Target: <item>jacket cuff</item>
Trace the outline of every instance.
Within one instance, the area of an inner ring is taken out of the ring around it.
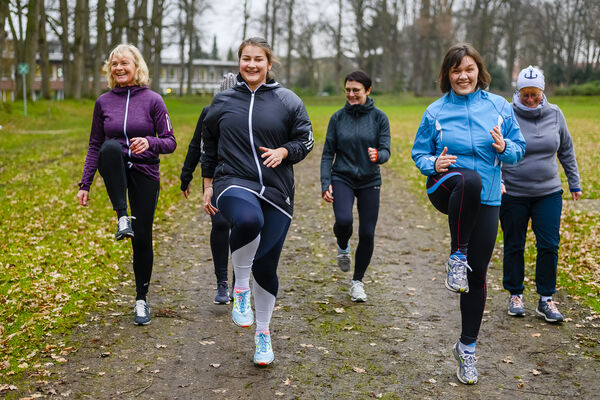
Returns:
[[[570,188],[570,192],[581,192],[581,189],[579,188]]]

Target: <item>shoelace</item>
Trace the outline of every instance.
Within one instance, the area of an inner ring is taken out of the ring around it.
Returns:
[[[353,286],[353,290],[356,292],[358,292],[357,294],[361,295],[364,294],[364,287],[363,282],[362,282],[358,281],[360,282],[354,284]]]
[[[546,303],[548,307],[552,312],[557,313],[559,312],[557,307],[555,303],[552,301],[547,301]]]
[[[475,355],[473,354],[463,353],[462,352],[461,357],[463,361],[463,368],[464,366],[465,375],[469,377],[472,377],[476,375],[476,367],[475,367],[477,360]]]
[[[246,310],[246,299],[245,292],[239,292],[241,293],[236,293],[236,296],[238,308],[240,312],[245,312]]]
[[[132,222],[130,221],[137,218],[133,216],[124,216],[118,219],[118,226],[119,230],[123,230],[128,228],[128,223]]]
[[[146,304],[142,302],[136,302],[135,309],[137,315],[143,317],[147,316],[146,315],[146,308],[145,306]]]
[[[261,332],[258,335],[258,339],[257,348],[258,346],[260,352],[267,352],[268,342],[266,336],[267,338],[267,335]]]
[[[518,296],[512,296],[510,302],[511,300],[511,306],[514,307],[521,308],[523,307],[523,303],[522,299]]]

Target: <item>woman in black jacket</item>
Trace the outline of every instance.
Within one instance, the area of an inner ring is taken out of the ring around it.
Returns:
[[[204,209],[210,216],[219,211],[231,222],[230,246],[235,274],[233,321],[237,326],[248,327],[254,323],[254,315],[251,309],[249,279],[252,272],[256,319],[256,325],[254,364],[267,365],[274,360],[269,327],[278,287],[276,270],[283,244],[293,214],[294,184],[293,165],[303,159],[314,146],[311,124],[302,101],[292,92],[273,80],[269,73],[273,62],[272,50],[263,38],[249,38],[241,44],[238,51],[240,71],[236,87],[220,93],[215,97],[204,120],[203,131],[202,175],[204,179]]]
[[[357,207],[359,218],[359,240],[355,255],[355,267],[349,293],[352,301],[364,302],[367,298],[362,280],[370,262],[374,247],[374,232],[378,216],[381,179],[379,164],[385,163],[390,158],[390,135],[389,122],[385,113],[375,107],[373,99],[368,96],[372,89],[370,76],[361,71],[355,71],[346,76],[345,81],[346,105],[331,117],[328,128],[321,161],[321,175],[322,197],[326,202],[333,203],[335,218],[333,230],[337,240],[337,262],[340,269],[345,272],[349,270],[351,262],[349,240],[352,234],[352,213],[354,198],[357,197]]]

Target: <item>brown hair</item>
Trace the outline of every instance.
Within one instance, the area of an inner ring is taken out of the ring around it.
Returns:
[[[277,59],[273,54],[273,50],[269,44],[266,40],[260,37],[252,37],[243,41],[240,45],[238,49],[238,60],[240,60],[244,48],[249,45],[259,47],[264,51],[267,58],[268,63],[270,64],[273,62],[277,63]],[[271,71],[268,71],[266,76],[267,80],[275,78]]]
[[[451,47],[446,54],[442,63],[438,79],[439,86],[442,92],[447,94],[451,89],[449,74],[451,69],[459,66],[465,56],[473,58],[479,70],[477,81],[477,88],[482,89],[489,87],[491,81],[491,77],[479,52],[469,43],[460,43]]]

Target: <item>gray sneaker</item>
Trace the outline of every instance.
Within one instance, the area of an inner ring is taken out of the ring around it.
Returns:
[[[136,300],[134,311],[134,323],[137,325],[148,325],[151,321],[150,312],[149,307],[146,301],[142,300]]]
[[[133,238],[134,236],[134,232],[132,228],[131,221],[133,219],[136,217],[123,216],[118,219],[118,224],[117,231],[115,235],[117,240],[121,240],[126,237]]]
[[[466,258],[455,255],[451,255],[448,260],[446,267],[447,276],[445,281],[445,285],[448,290],[461,293],[468,293],[469,289],[468,285],[467,270],[472,270],[468,264]]]
[[[229,304],[230,302],[230,297],[228,289],[228,285],[227,281],[217,282],[217,292],[214,301],[215,304]]]
[[[562,322],[564,319],[563,315],[559,311],[555,302],[551,300],[545,301],[545,302],[540,299],[537,306],[536,313],[544,318],[547,322],[558,323]]]
[[[467,351],[460,351],[458,341],[453,348],[453,354],[458,363],[458,366],[456,374],[458,379],[461,383],[470,385],[472,384],[476,384],[478,380],[478,373],[476,367],[477,360],[475,356],[475,351],[471,352]]]
[[[360,281],[352,280],[350,289],[349,293],[352,301],[355,302],[364,302],[367,300],[367,296],[364,290],[364,285],[362,281]]]
[[[344,272],[345,272],[349,271],[351,264],[351,260],[350,249],[349,245],[346,250],[342,250],[338,245],[337,250],[337,264],[340,269]]]
[[[521,317],[525,316],[525,312],[524,305],[523,301],[521,297],[517,295],[512,295],[511,297],[510,295],[508,310],[508,315],[513,316]]]

